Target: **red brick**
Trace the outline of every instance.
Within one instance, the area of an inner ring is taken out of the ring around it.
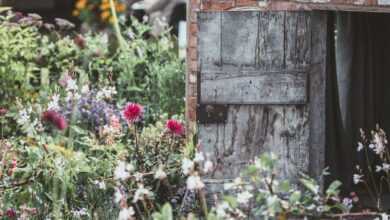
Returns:
[[[197,37],[193,35],[189,35],[188,40],[189,40],[188,45],[188,47],[193,48],[197,48],[197,41],[198,41]]]
[[[198,58],[198,53],[197,48],[191,47],[189,47],[187,53],[188,60],[195,60],[195,62]]]
[[[192,71],[197,71],[198,69],[198,65],[196,61],[190,60],[189,59],[188,64],[190,66],[188,66],[191,72]]]
[[[202,0],[201,9],[202,10],[210,10],[221,11],[229,9],[233,7],[234,7],[234,0]]]
[[[197,35],[198,31],[198,24],[193,22],[189,24],[189,31],[190,35]]]
[[[196,122],[197,114],[196,116],[197,102],[197,97],[188,97],[186,101],[188,102],[186,103],[187,109],[187,116],[189,121]]]

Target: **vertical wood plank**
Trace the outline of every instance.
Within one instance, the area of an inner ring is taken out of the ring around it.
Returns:
[[[310,63],[311,47],[311,16],[309,16],[307,12],[286,12],[285,36],[286,40],[285,51],[286,56],[285,60],[286,64],[285,68],[290,69],[299,69],[307,67]]]
[[[317,178],[319,178],[325,166],[326,122],[326,77],[327,49],[327,37],[328,17],[327,12],[312,12],[311,15],[312,19],[311,28],[312,35],[311,50],[311,62],[309,99],[310,101],[310,164],[310,175]],[[322,182],[324,180],[317,179]]]
[[[258,26],[258,19],[259,13],[254,11],[235,11],[237,12],[223,13],[222,16],[222,62],[224,66],[229,66],[238,68],[253,67],[255,66],[255,57],[256,49]]]
[[[198,40],[199,56],[199,64],[202,69],[209,70],[216,70],[220,69],[222,64],[221,49],[221,12],[212,12],[208,13],[198,13],[199,36]]]
[[[284,63],[285,35],[284,31],[285,27],[285,12],[261,12],[259,15],[258,40],[256,45],[257,49],[256,60],[257,58],[257,67],[262,70],[267,71],[273,71],[283,69]]]

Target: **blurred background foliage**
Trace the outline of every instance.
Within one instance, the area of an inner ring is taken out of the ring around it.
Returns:
[[[162,113],[167,113],[168,115],[181,114],[184,110],[184,82],[185,74],[184,61],[178,57],[174,39],[167,30],[156,37],[149,34],[151,27],[144,22],[140,22],[135,19],[121,23],[122,29],[121,34],[126,43],[123,48],[119,49],[118,39],[111,31],[106,32],[79,34],[73,30],[73,24],[61,19],[56,19],[55,25],[43,22],[39,15],[33,14],[26,16],[19,14],[4,13],[0,18],[0,48],[2,52],[0,56],[0,97],[0,106],[11,107],[17,96],[25,101],[34,99],[40,91],[56,82],[65,74],[76,76],[84,75],[96,86],[117,86],[117,99],[119,104],[123,104],[124,100],[130,100],[141,103],[153,110],[148,118],[152,120]]]

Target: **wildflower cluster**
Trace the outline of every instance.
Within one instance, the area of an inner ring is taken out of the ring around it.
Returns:
[[[376,208],[380,210],[383,209],[383,201],[382,195],[385,190],[390,190],[390,151],[386,134],[383,129],[381,129],[377,124],[376,129],[367,134],[361,129],[360,134],[361,141],[359,141],[356,149],[361,158],[365,158],[357,162],[355,169],[356,172],[353,175],[353,182],[355,185],[363,187],[369,195],[373,203],[376,204]]]
[[[339,194],[340,192],[339,188],[341,183],[338,181],[333,182],[323,194],[318,184],[312,179],[306,176],[299,179],[299,185],[291,183],[290,181],[281,179],[276,175],[277,171],[276,163],[277,159],[273,154],[264,154],[255,160],[240,177],[235,178],[232,182],[224,183],[224,189],[227,194],[221,201],[218,201],[211,214],[220,219],[261,219],[265,218],[278,219],[283,219],[290,215],[301,216],[310,216],[317,217],[326,215],[337,210],[340,212],[349,212],[352,207],[353,202],[351,198],[340,198]]]
[[[22,135],[8,139],[1,139],[0,165],[0,190],[7,189],[7,198],[17,197],[19,193],[32,193],[30,204],[35,204],[35,207],[21,208],[23,204],[5,200],[0,202],[1,215],[23,219],[26,215],[30,216],[34,213],[39,216],[62,218],[71,216],[75,218],[91,218],[91,210],[97,209],[88,205],[105,206],[114,212],[118,210],[115,218],[124,219],[134,219],[150,216],[158,203],[169,201],[180,184],[175,183],[180,171],[180,157],[184,143],[184,126],[178,119],[165,119],[155,124],[146,125],[143,121],[145,107],[139,103],[129,102],[121,106],[116,102],[115,87],[107,86],[91,88],[86,82],[81,86],[77,79],[69,74],[64,74],[53,91],[48,91],[49,97],[38,98],[36,103],[23,103],[19,100],[16,109],[2,111],[10,116],[7,120],[15,120]],[[77,189],[78,199],[69,191],[65,187]],[[41,185],[54,183],[53,188],[44,189]],[[65,207],[65,202],[69,210],[63,213],[57,205]],[[92,202],[91,199],[105,201],[99,204]],[[46,194],[51,195],[51,200],[47,200]],[[67,201],[60,197],[67,195]],[[41,209],[41,203],[48,208]]]

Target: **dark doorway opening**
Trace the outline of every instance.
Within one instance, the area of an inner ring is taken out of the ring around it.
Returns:
[[[353,183],[353,176],[356,172],[356,165],[359,164],[363,169],[367,169],[367,158],[365,154],[357,151],[358,143],[361,139],[359,130],[364,129],[369,137],[369,131],[374,129],[378,123],[386,132],[390,133],[390,83],[390,37],[390,14],[354,12],[337,12],[330,15],[331,19],[329,31],[327,95],[327,165],[330,169],[331,175],[328,180],[338,179],[343,181],[345,192],[356,191],[363,191],[359,185]],[[369,160],[374,172],[379,157],[370,151]],[[383,195],[388,194],[389,190],[386,186],[383,190]],[[375,178],[380,178],[378,174]]]

